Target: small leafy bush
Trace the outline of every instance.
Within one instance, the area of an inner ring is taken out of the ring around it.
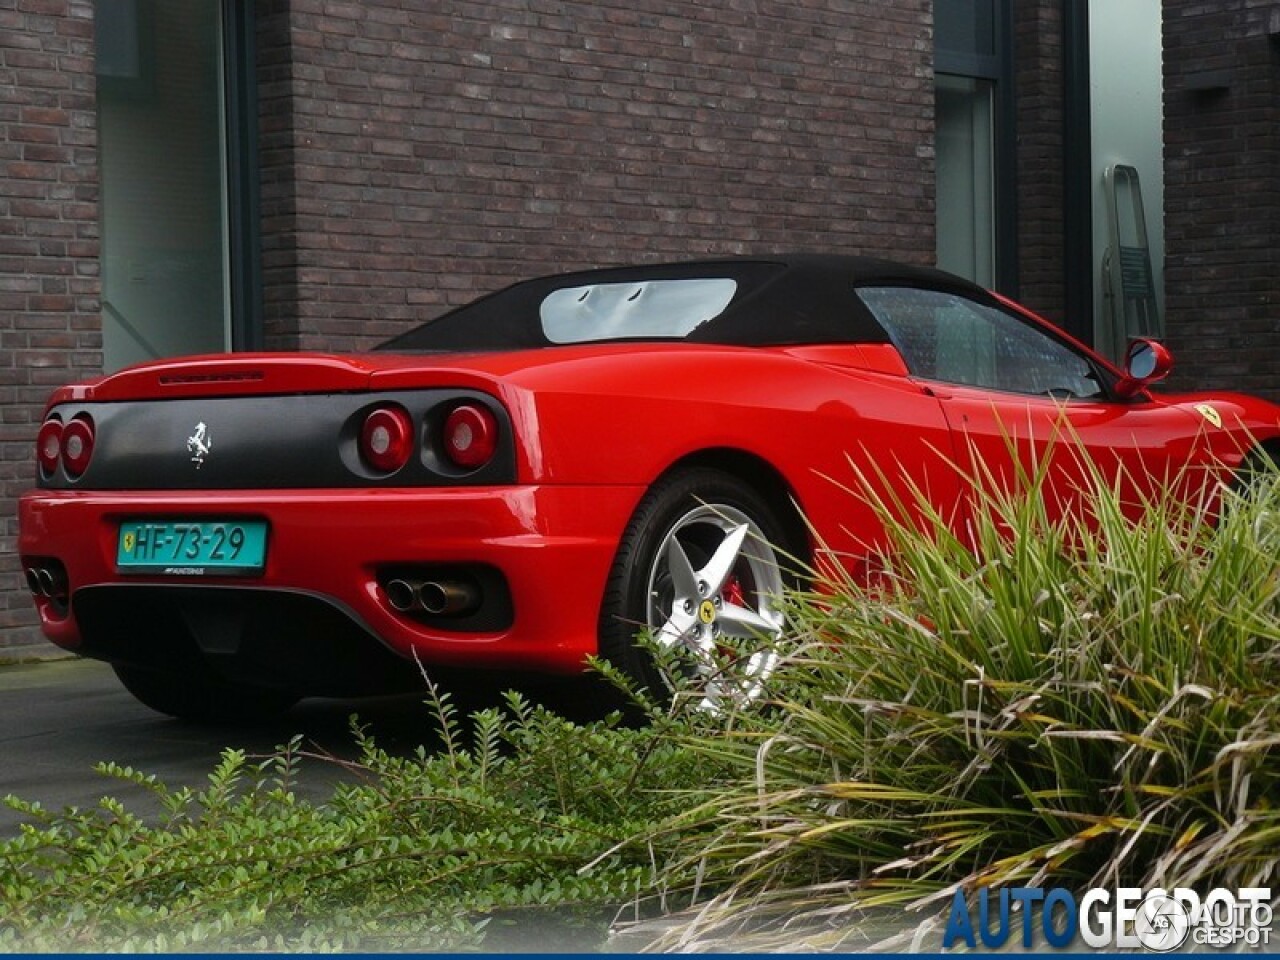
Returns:
[[[164,810],[160,823],[148,823],[109,798],[96,810],[49,813],[36,804],[8,798],[34,822],[0,846],[0,949],[122,949],[148,951],[255,949],[458,950],[501,941],[503,923],[550,928],[554,942],[594,946],[602,942],[617,905],[654,886],[656,866],[668,853],[634,837],[648,836],[677,810],[676,790],[696,788],[708,772],[702,761],[674,742],[669,727],[626,728],[616,720],[581,727],[509,693],[505,710],[483,710],[462,725],[446,695],[434,696],[443,733],[440,749],[406,758],[389,755],[354,727],[361,749],[357,781],[339,786],[329,802],[314,805],[292,792],[301,746],[296,739],[271,760],[253,764],[240,752],[228,750],[203,791],[171,790],[151,776],[109,764],[102,771],[152,790]]]

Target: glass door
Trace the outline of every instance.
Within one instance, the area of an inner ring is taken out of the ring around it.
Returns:
[[[938,266],[988,287],[1016,295],[1017,278],[1012,55],[1012,0],[939,0],[935,5],[936,254]]]
[[[958,274],[989,288],[995,286],[995,223],[993,137],[993,82],[983,79],[938,74],[936,78],[936,146],[937,180],[936,197],[937,265],[942,269]]]
[[[102,290],[104,369],[109,372],[135,362],[161,357],[231,349],[231,329],[225,88],[221,0],[97,0],[95,7],[101,195]]]

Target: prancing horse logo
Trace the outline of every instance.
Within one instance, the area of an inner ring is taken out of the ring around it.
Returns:
[[[193,454],[191,461],[197,464],[197,469],[199,469],[210,452],[212,443],[212,439],[207,430],[207,425],[203,422],[198,422],[194,434],[188,438],[186,444],[187,450]]]

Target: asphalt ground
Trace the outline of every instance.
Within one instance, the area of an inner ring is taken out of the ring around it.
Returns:
[[[251,727],[192,724],[163,716],[136,702],[123,688],[108,665],[93,660],[67,659],[0,666],[0,796],[12,794],[58,811],[66,806],[94,807],[103,796],[115,796],[144,817],[157,809],[146,789],[94,772],[95,764],[109,760],[156,776],[172,786],[203,787],[225,748],[239,748],[254,756],[266,757],[296,734],[301,734],[305,751],[350,760],[357,754],[348,719],[355,714],[381,747],[404,755],[435,742],[436,726],[421,694],[361,700],[305,700],[280,719]],[[338,763],[304,759],[296,792],[317,801],[329,795],[335,782],[357,775]],[[21,817],[6,806],[0,807],[0,836],[12,836]]]

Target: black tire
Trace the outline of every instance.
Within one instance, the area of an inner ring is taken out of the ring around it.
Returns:
[[[780,586],[790,585],[795,579],[787,573],[789,557],[798,556],[778,512],[755,489],[727,473],[705,468],[695,468],[677,472],[659,481],[642,499],[624,533],[604,592],[599,629],[600,655],[660,700],[670,697],[671,685],[657,670],[650,652],[637,644],[637,635],[646,629],[659,632],[659,622],[667,597],[650,597],[650,579],[670,536],[678,529],[694,540],[704,535],[694,524],[679,528],[684,518],[706,509],[747,519],[753,528],[744,552],[767,554],[776,567]],[[704,545],[681,538],[694,569],[714,551],[714,518],[713,523]],[[762,593],[749,583],[747,607],[754,607]],[[661,594],[665,588],[659,575],[655,594]],[[716,625],[704,622],[707,631]],[[691,629],[705,629],[696,623]]]
[[[113,664],[113,669],[126,690],[140,702],[153,710],[184,720],[214,723],[237,724],[267,720],[283,715],[299,698],[288,691],[240,684],[209,677],[200,673],[184,674],[167,673],[129,665]]]

